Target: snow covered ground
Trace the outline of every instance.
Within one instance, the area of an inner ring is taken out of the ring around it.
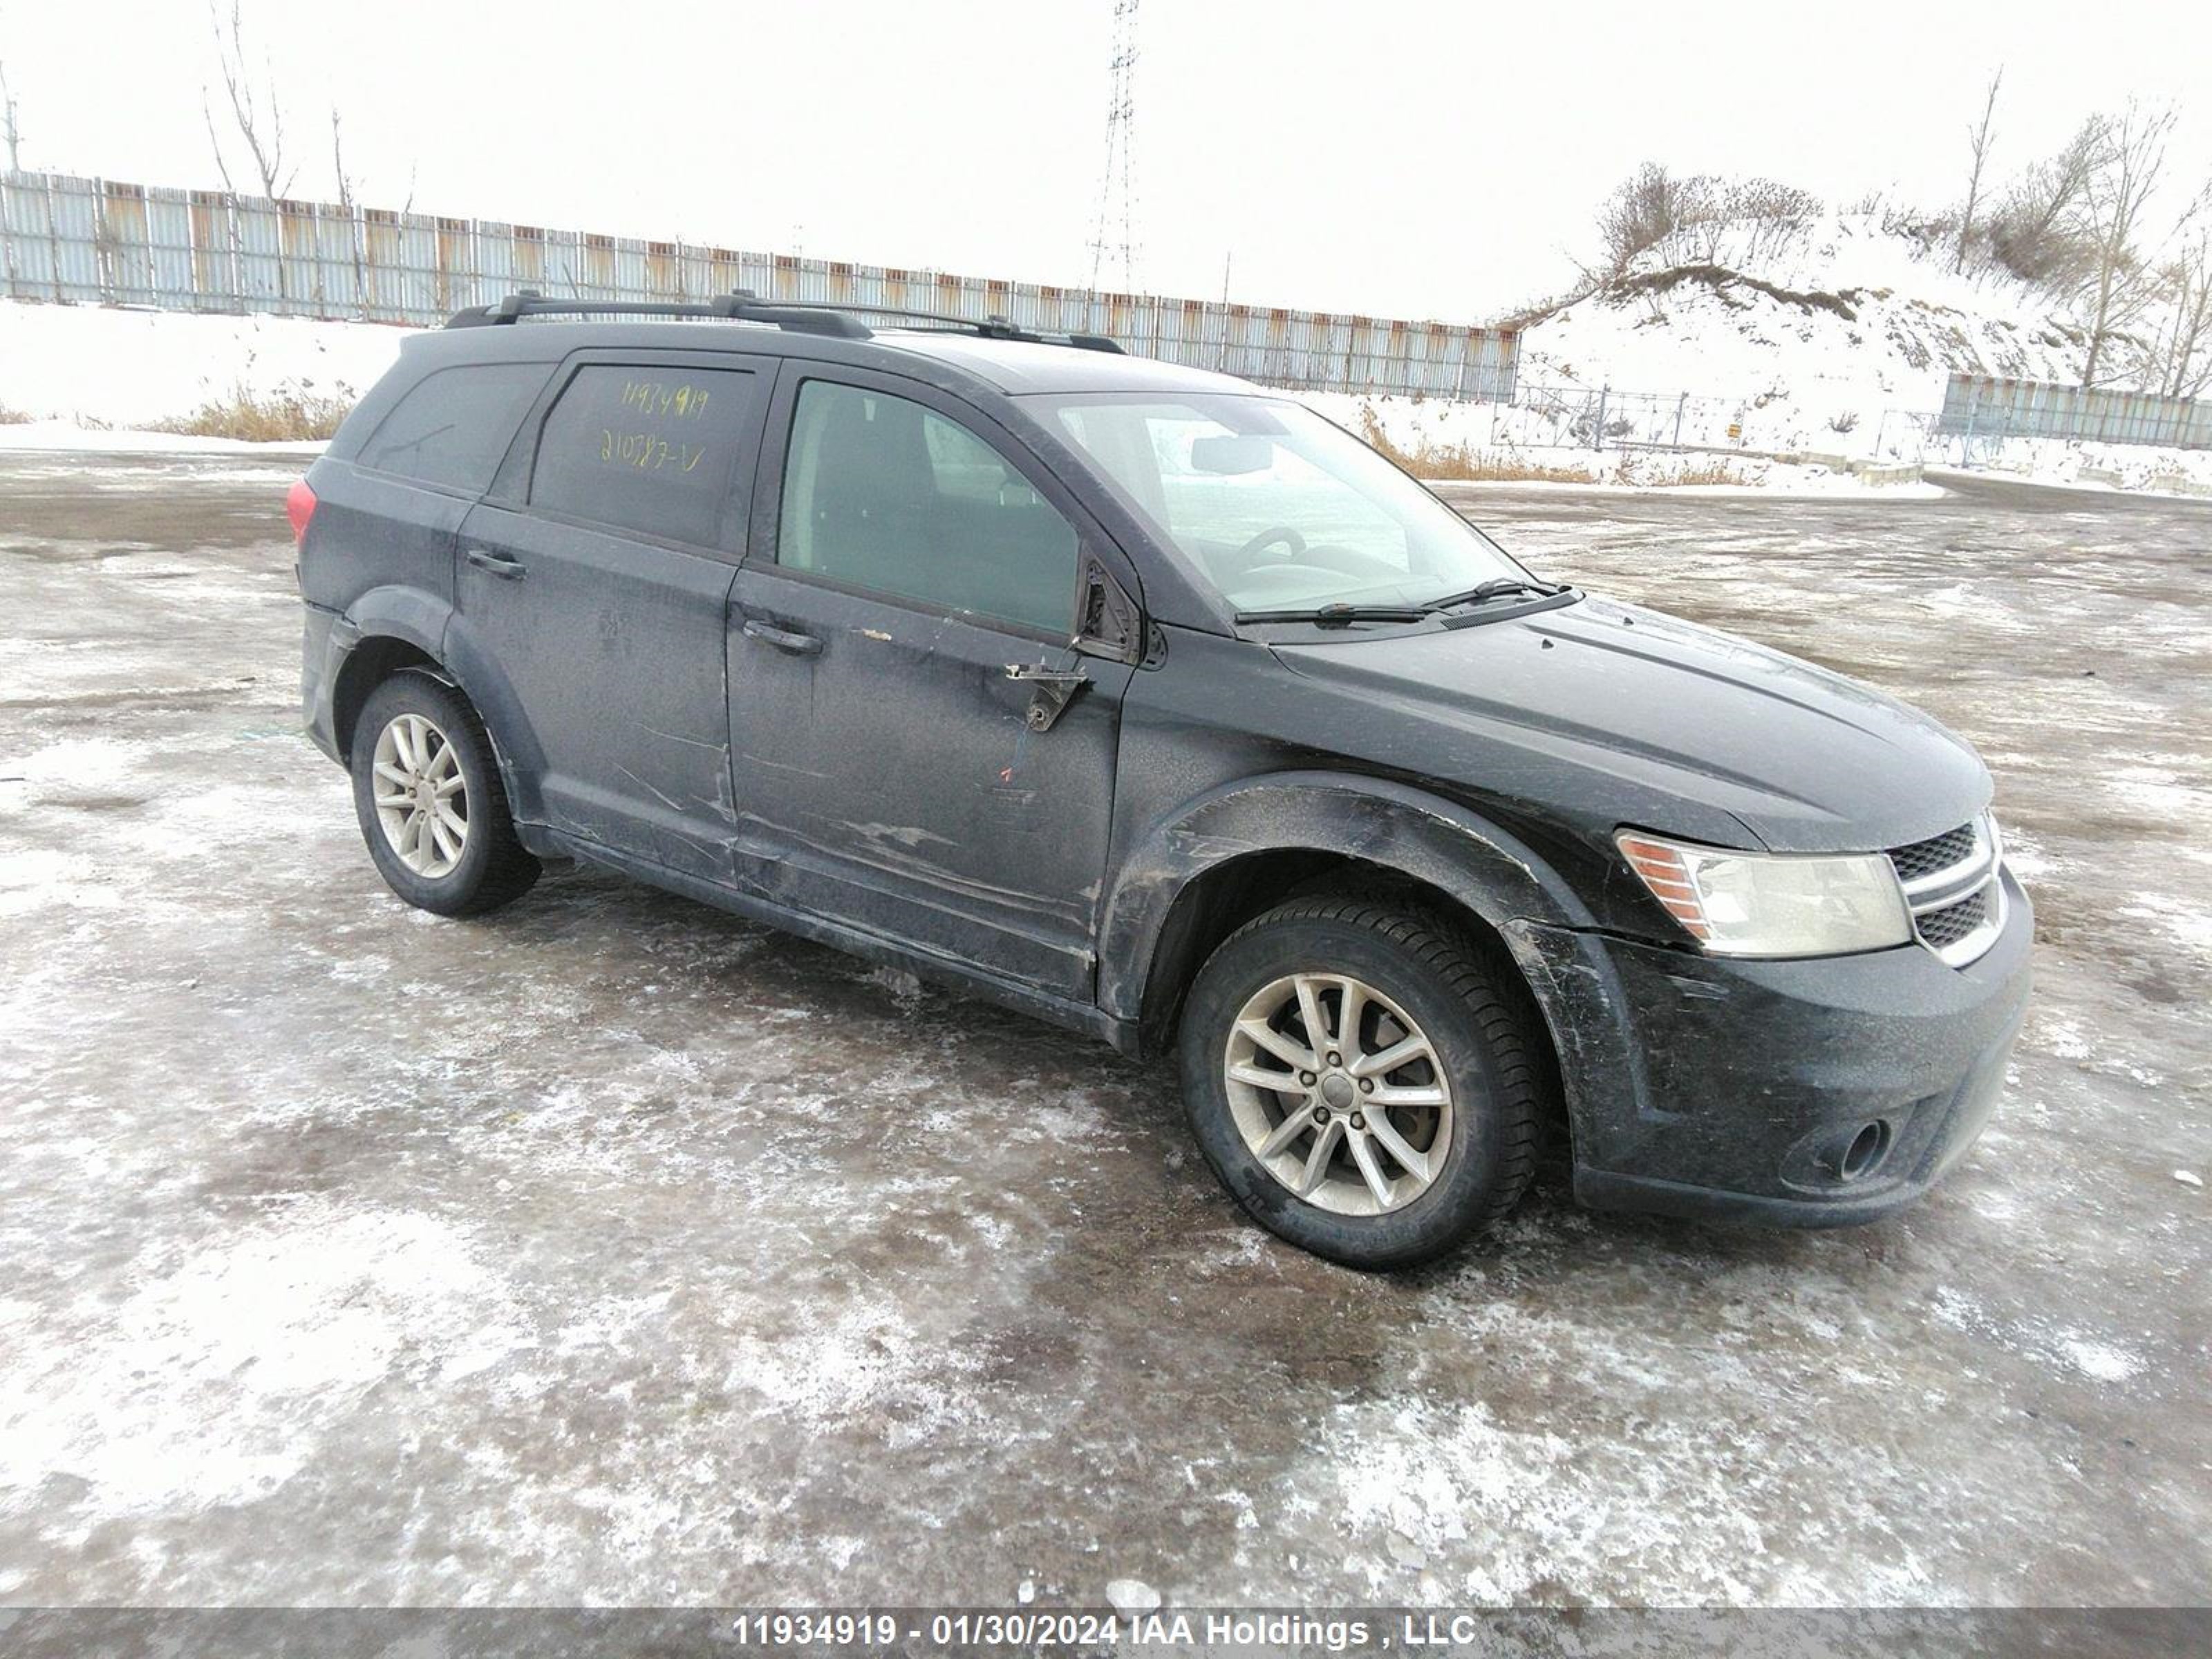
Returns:
[[[1362,1276],[1285,1249],[1243,1223],[1190,1147],[1171,1072],[667,895],[572,867],[495,917],[453,922],[400,907],[364,856],[343,777],[298,736],[299,610],[279,467],[234,456],[0,456],[0,1602],[35,1606],[1005,1604],[1093,1607],[1133,1577],[1178,1607],[1219,1604],[2199,1607],[2207,1600],[2212,1258],[2212,866],[2197,830],[2211,809],[2202,508],[1967,483],[1938,502],[1694,501],[1673,493],[1486,492],[1478,516],[1538,571],[1729,628],[1913,698],[1981,746],[2039,915],[2038,992],[1996,1121],[1926,1203],[1869,1231],[1779,1235],[1582,1212],[1547,1179],[1498,1239],[1414,1276]],[[0,1609],[10,1655],[242,1648],[240,1643],[29,1639]],[[1960,1644],[1868,1640],[1858,1613],[1846,1640],[1736,1643],[1737,1650],[1868,1656]],[[295,1640],[288,1652],[512,1652],[520,1644]],[[2183,1651],[2185,1645],[2020,1640],[1973,1651]],[[1697,1636],[1571,1650],[1656,1653],[1711,1644]]]
[[[0,301],[0,409],[34,421],[58,421],[83,428],[142,428],[189,416],[204,404],[244,392],[258,398],[358,398],[390,366],[407,331],[378,325],[283,318],[197,314],[130,308]]]

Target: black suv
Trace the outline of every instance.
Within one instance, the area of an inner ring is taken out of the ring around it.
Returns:
[[[937,318],[730,299],[681,307],[507,300],[414,339],[291,495],[306,611],[303,702],[311,738],[349,769],[370,855],[407,902],[458,916],[513,901],[550,856],[578,857],[876,959],[941,977],[1133,1051],[1176,1048],[1195,1138],[1231,1194],[1265,1227],[1341,1262],[1387,1267],[1432,1257],[1513,1206],[1556,1129],[1584,1203],[1821,1225],[1877,1218],[1923,1192],[1972,1140],[1994,1103],[2027,994],[2030,907],[2002,860],[1988,774],[1969,746],[1917,713],[1832,674],[1732,637],[1538,580],[1418,483],[1302,404],[1241,380],[1122,356],[1110,342]]]

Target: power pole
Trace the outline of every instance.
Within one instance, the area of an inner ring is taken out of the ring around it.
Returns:
[[[1101,272],[1111,258],[1119,264],[1122,290],[1133,291],[1137,251],[1133,234],[1135,190],[1133,71],[1138,55],[1137,23],[1139,0],[1114,0],[1112,46],[1109,64],[1110,88],[1106,125],[1105,153],[1096,229],[1091,246],[1092,255],[1091,289],[1098,292]]]

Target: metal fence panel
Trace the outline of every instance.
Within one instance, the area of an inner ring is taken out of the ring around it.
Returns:
[[[149,305],[195,311],[264,313],[431,325],[459,309],[532,287],[552,296],[623,301],[682,301],[747,289],[765,298],[891,306],[979,317],[996,314],[1031,331],[1106,334],[1136,353],[1290,388],[1504,402],[1514,396],[1519,342],[1515,331],[1086,290],[330,204],[163,189],[58,174],[0,172],[0,278],[9,298]]]
[[[101,192],[97,181],[64,178],[57,179],[47,200],[50,231],[56,270],[56,297],[65,301],[95,301],[104,297],[101,287]]]
[[[1949,379],[1936,429],[1942,434],[1964,438],[2036,437],[2196,449],[2212,448],[2212,401],[1954,373]]]

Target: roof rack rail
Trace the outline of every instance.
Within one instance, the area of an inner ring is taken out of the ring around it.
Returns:
[[[522,289],[493,304],[466,308],[452,314],[444,326],[453,328],[511,324],[528,315],[626,315],[732,319],[770,325],[792,331],[853,339],[872,338],[874,332],[851,313],[933,325],[944,331],[969,331],[982,337],[1061,345],[1121,355],[1122,348],[1109,337],[1085,333],[1046,334],[1024,330],[996,313],[981,321],[952,314],[883,305],[807,301],[764,302],[745,289],[697,302],[548,299],[536,290]]]
[[[1015,325],[1002,314],[994,313],[981,321],[956,314],[867,303],[798,301],[780,302],[792,308],[841,310],[872,317],[884,317],[940,325],[945,331],[969,331],[987,338],[1064,345],[1121,355],[1124,349],[1109,337],[1087,333],[1054,333],[1030,331]]]
[[[526,315],[634,315],[683,318],[717,318],[769,324],[790,331],[837,337],[865,339],[872,332],[854,319],[833,308],[765,305],[744,291],[699,302],[547,299],[536,290],[522,289],[491,305],[471,307],[453,313],[444,326],[450,328],[513,324]]]

